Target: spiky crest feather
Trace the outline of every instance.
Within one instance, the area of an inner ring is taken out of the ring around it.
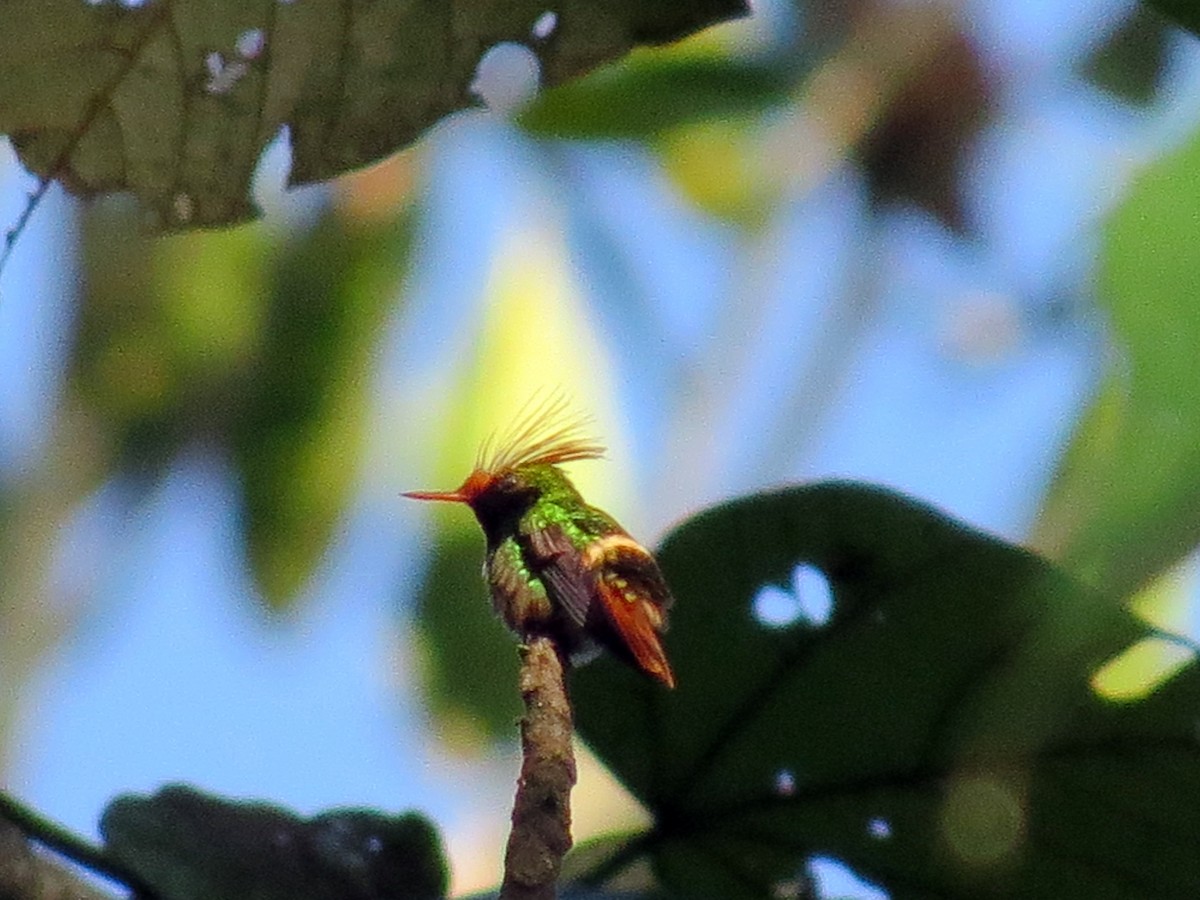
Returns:
[[[491,437],[482,445],[476,460],[476,471],[494,475],[528,465],[555,465],[573,461],[602,458],[606,448],[585,432],[591,420],[586,415],[571,412],[568,398],[559,391],[542,396],[539,391],[527,401],[513,423],[493,445]]]

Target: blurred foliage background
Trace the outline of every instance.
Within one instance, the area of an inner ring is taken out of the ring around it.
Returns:
[[[265,220],[229,231],[150,239],[121,197],[79,206],[53,194],[20,241],[0,284],[0,763],[1,780],[49,814],[88,830],[106,796],[169,776],[312,808],[335,801],[432,807],[447,828],[459,887],[492,883],[512,767],[515,659],[510,638],[492,620],[477,573],[482,544],[469,515],[404,505],[399,489],[457,485],[482,441],[538,387],[560,385],[594,416],[612,459],[577,471],[583,491],[648,541],[702,505],[760,487],[832,474],[889,483],[1064,562],[1068,570],[1117,597],[1146,592],[1148,616],[1193,630],[1192,556],[1200,523],[1200,405],[1196,374],[1200,169],[1200,58],[1193,38],[1149,8],[1115,0],[1092,3],[759,3],[754,16],[627,59],[515,108],[456,113],[406,153],[325,186],[283,195],[286,145],[273,145],[256,177]],[[582,834],[637,813],[589,769],[577,806]],[[9,156],[3,169],[4,219],[14,222],[30,182]],[[531,58],[512,45],[499,57],[500,80],[519,78]],[[329,758],[340,761],[335,779],[315,774]]]

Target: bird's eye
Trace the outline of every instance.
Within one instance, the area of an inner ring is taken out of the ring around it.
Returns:
[[[497,486],[501,491],[508,492],[516,491],[520,486],[515,473],[508,472],[499,479]]]

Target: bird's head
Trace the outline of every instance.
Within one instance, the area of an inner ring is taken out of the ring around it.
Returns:
[[[484,530],[491,534],[505,523],[515,520],[547,494],[563,491],[575,493],[567,477],[557,466],[562,463],[603,457],[606,448],[585,435],[586,418],[570,415],[566,399],[560,395],[552,395],[540,401],[535,397],[498,442],[488,441],[481,447],[473,470],[456,489],[449,491],[409,491],[402,495],[412,499],[464,503],[471,507]]]

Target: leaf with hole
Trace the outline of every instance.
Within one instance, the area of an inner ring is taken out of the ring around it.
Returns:
[[[556,5],[553,29],[542,38],[547,3],[339,3],[332,0],[103,3],[80,0],[10,0],[0,6],[0,133],[9,134],[25,167],[84,196],[127,189],[135,194],[152,224],[165,228],[209,227],[242,221],[257,214],[248,188],[263,148],[287,126],[292,146],[292,185],[320,181],[378,160],[407,145],[443,117],[476,103],[469,88],[481,55],[498,42],[525,42],[538,54],[545,84],[557,84],[627,52],[634,45],[669,41],[747,11],[743,0],[693,0],[687,3],[569,2]]]
[[[895,898],[1065,897],[1194,898],[1200,881],[1200,674],[1193,660],[1135,703],[1107,699],[1093,687],[1094,674],[1151,630],[1031,554],[969,529],[915,502],[881,489],[833,482],[744,498],[699,514],[669,534],[658,556],[677,599],[667,644],[680,686],[671,693],[606,660],[576,672],[572,686],[579,732],[653,815],[653,825],[586,870],[581,881],[600,884],[646,861],[671,897],[768,898],[795,881],[814,857],[837,859]],[[798,615],[782,625],[756,615],[755,599],[765,584],[791,592],[796,565],[819,568],[832,588],[833,606],[826,621]]]

